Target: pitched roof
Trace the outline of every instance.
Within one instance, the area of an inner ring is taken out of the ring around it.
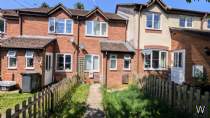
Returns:
[[[135,52],[133,48],[126,42],[118,41],[114,41],[102,40],[100,43],[101,51],[103,52],[107,51],[108,52],[130,52],[134,53]]]
[[[61,4],[58,5],[54,7],[46,8],[30,8],[14,9],[4,9],[0,10],[1,13],[3,13],[3,15],[8,16],[14,16],[18,17],[18,12],[27,12],[32,13],[43,14],[48,15],[48,13],[52,10],[62,6],[64,8],[70,13],[74,16],[83,16],[85,17],[89,13],[95,10],[96,8],[92,10],[88,11],[89,10],[72,9],[68,9]],[[118,15],[114,13],[104,12],[103,11],[104,16],[105,16],[110,19],[113,20],[125,20],[125,19]]]
[[[11,48],[26,49],[42,49],[50,43],[54,41],[55,39],[56,38],[48,37],[12,37],[10,38],[1,40],[0,43],[0,47],[7,48]]]
[[[140,6],[144,9],[149,7],[154,4],[157,4],[161,6],[161,8],[165,9],[163,10],[169,13],[176,14],[186,14],[197,15],[201,15],[210,14],[210,12],[208,13],[209,12],[204,12],[193,10],[184,9],[174,8],[171,7],[166,5],[162,0],[149,0],[146,4],[130,3],[117,4],[116,11],[116,13],[119,6],[124,6],[129,7],[134,6],[139,8]]]

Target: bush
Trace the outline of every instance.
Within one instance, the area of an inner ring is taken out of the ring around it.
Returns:
[[[146,96],[135,86],[131,85],[127,90],[117,92],[109,93],[104,90],[103,93],[103,102],[105,113],[107,118],[178,118],[176,117],[183,118],[181,117],[187,118],[188,116],[183,113],[180,113],[176,112],[168,107],[168,106],[156,99],[153,99]]]

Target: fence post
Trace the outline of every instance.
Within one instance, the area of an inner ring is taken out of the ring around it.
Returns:
[[[18,104],[16,105],[15,106],[15,113],[16,117],[14,118],[19,118],[19,111],[20,105]],[[16,113],[17,113],[17,114],[16,115]]]
[[[187,93],[188,93],[189,98],[188,99],[188,111],[189,113],[193,113],[193,88],[191,86],[190,88]]]
[[[32,105],[32,98],[30,96],[28,99],[28,106],[29,106],[28,110],[29,118],[33,117],[32,116],[32,111],[31,107],[32,109],[31,103]]]
[[[205,109],[205,118],[208,118],[209,114],[208,109],[209,111],[209,92],[205,92],[204,95],[205,96],[204,100],[204,104],[206,108]]]
[[[25,99],[22,103],[22,108],[25,109],[26,108],[26,101]],[[22,114],[22,118],[26,118],[26,110],[23,111]]]
[[[11,118],[11,109],[10,108],[6,110],[6,118]]]
[[[173,103],[173,95],[172,97],[173,93],[173,89],[172,85],[173,87],[173,82],[171,81],[169,81],[169,87],[168,85],[169,95],[169,100],[168,98],[169,102],[169,106],[172,107]]]
[[[183,96],[182,105],[185,112],[187,111],[187,103],[186,105],[187,101],[187,86],[185,84],[182,88],[182,92]]]
[[[34,118],[36,118],[37,112],[37,94],[34,94],[34,106],[33,110]]]

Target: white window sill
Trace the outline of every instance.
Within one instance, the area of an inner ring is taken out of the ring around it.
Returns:
[[[99,73],[100,71],[87,70],[86,70],[83,72],[90,73]]]
[[[34,70],[34,67],[27,67],[24,69],[29,70]]]
[[[48,32],[49,35],[65,35],[70,36],[68,35],[73,35],[73,33],[52,33]]]
[[[16,67],[8,67],[9,70],[16,70],[18,68]]]
[[[147,30],[160,31],[162,31],[162,29],[149,28],[144,28]]]
[[[116,71],[118,69],[116,68],[111,68],[108,70],[112,71]]]
[[[71,70],[56,70],[56,72],[62,72],[60,73],[64,72],[67,72],[68,73],[73,71]]]
[[[151,70],[169,70],[166,68],[156,68],[158,69],[152,68],[144,68],[145,71],[149,70],[153,71]]]
[[[109,36],[105,35],[104,36],[102,35],[91,35],[87,34],[84,36],[89,37],[98,37],[107,38]]]
[[[128,68],[123,68],[124,71],[131,71],[131,69],[130,68],[126,69]]]

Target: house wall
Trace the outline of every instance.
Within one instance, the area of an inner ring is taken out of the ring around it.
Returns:
[[[7,37],[11,37],[20,35],[20,29],[19,26],[20,28],[19,21],[20,20],[8,19],[7,19],[6,22],[6,35]]]
[[[8,59],[7,57],[8,49],[1,49],[1,54],[0,52],[1,58],[1,74],[2,80],[16,81],[19,87],[20,86],[21,88],[22,81],[22,77],[21,73],[23,73],[27,71],[34,71],[39,73],[42,74],[42,65],[43,65],[42,61],[42,57],[43,53],[39,50],[33,50],[34,52],[34,69],[26,69],[25,56],[25,54],[26,50],[22,49],[13,49],[16,51],[17,67],[16,69],[9,69],[8,66]]]
[[[185,65],[186,69],[185,74],[185,81],[188,83],[192,82],[192,66],[197,64],[202,65],[204,66],[204,70],[206,71],[208,78],[208,82],[210,79],[210,56],[209,56],[204,52],[204,48],[207,47],[209,47],[210,43],[209,39],[207,38],[202,37],[202,36],[185,33],[176,32],[172,34],[172,49],[174,50],[185,49],[186,54],[185,63],[186,61]]]

